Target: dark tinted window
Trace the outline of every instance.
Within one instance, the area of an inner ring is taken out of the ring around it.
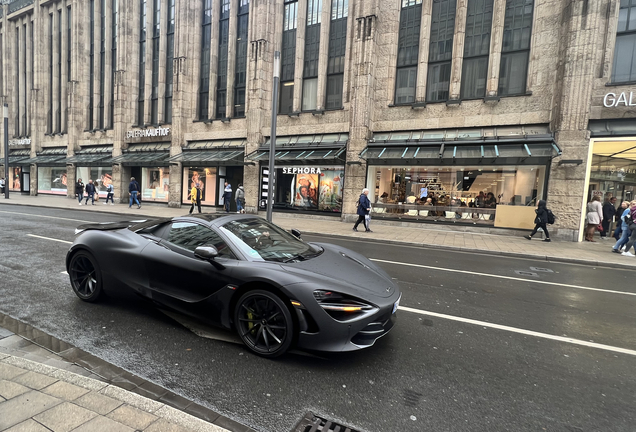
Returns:
[[[498,94],[501,96],[523,94],[526,90],[527,75],[530,47],[531,33],[533,16],[534,0],[507,0],[506,4],[500,74]]]
[[[614,60],[612,78],[612,82],[631,82],[636,81],[636,0],[621,0],[620,4],[616,43],[614,55]]]
[[[429,63],[427,83],[427,101],[433,102],[446,101],[449,96],[449,92],[452,51],[455,25],[456,5],[456,0],[434,0],[432,9],[430,42],[429,49]]]
[[[421,0],[403,0],[400,16],[400,24],[398,42],[398,56],[396,77],[395,104],[408,104],[415,102],[417,71],[417,65],[419,52],[420,30],[421,22],[422,4]]]
[[[464,55],[461,90],[463,99],[481,98],[485,96],[488,64],[488,58],[490,50],[490,37],[492,24],[493,4],[493,0],[469,0],[468,2],[465,37]]]
[[[213,246],[219,251],[219,257],[236,259],[227,245],[218,234],[208,227],[194,223],[188,222],[173,222],[166,236],[166,241],[174,245],[188,250],[193,251],[200,246]]]

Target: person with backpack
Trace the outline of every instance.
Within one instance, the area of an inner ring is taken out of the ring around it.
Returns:
[[[107,205],[110,198],[111,202],[111,205],[114,205],[114,198],[113,200],[114,194],[114,187],[112,183],[110,183],[107,187],[106,189],[107,193],[106,202],[105,200],[104,205]]]
[[[630,251],[636,242],[636,200],[630,203],[630,207],[629,212],[624,219],[628,226],[628,231],[630,231],[630,235],[629,240],[626,245],[623,253],[622,251],[622,255],[627,256],[635,256]]]
[[[629,203],[624,202],[623,204],[627,204],[621,214],[619,227],[622,231],[621,236],[613,247],[611,252],[617,253],[621,253],[622,247],[626,245],[629,241],[631,234],[629,223],[631,219],[631,207],[636,206],[636,201],[632,201],[633,202]],[[633,227],[633,220],[632,225]]]
[[[547,229],[547,224],[552,224],[555,222],[555,218],[551,210],[547,209],[546,205],[546,201],[540,200],[537,207],[535,211],[536,215],[535,220],[535,225],[534,229],[530,235],[525,236],[526,239],[531,240],[533,236],[537,233],[539,228],[541,228],[545,234],[546,238],[543,240],[546,242],[551,242],[550,238],[549,233]]]
[[[357,209],[358,219],[353,228],[353,231],[357,232],[358,225],[362,222],[365,227],[365,232],[372,232],[367,224],[367,216],[369,216],[371,208],[371,204],[369,198],[368,200],[369,189],[364,188],[359,198],[358,203]]]
[[[139,194],[140,188],[139,184],[136,181],[134,177],[131,177],[131,180],[129,184],[129,191],[130,195],[129,204],[129,208],[131,208],[133,201],[138,205],[138,210],[141,206],[141,205],[137,198],[138,194]]]

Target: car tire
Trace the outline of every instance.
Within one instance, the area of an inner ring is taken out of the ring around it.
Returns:
[[[279,296],[271,292],[263,290],[253,290],[243,294],[237,303],[234,313],[235,326],[239,336],[247,347],[254,353],[263,357],[274,358],[285,354],[291,346],[295,336],[295,326],[289,309]]]
[[[86,251],[77,251],[71,258],[68,269],[69,276],[72,288],[76,295],[82,300],[88,302],[96,302],[102,298],[103,294],[103,281],[100,268],[94,256],[90,253]]]

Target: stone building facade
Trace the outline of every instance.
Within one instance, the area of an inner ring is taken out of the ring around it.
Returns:
[[[586,204],[592,194],[612,194],[622,199],[635,199],[636,174],[629,151],[636,146],[636,54],[636,34],[632,32],[630,14],[636,24],[636,0],[46,0],[15,0],[2,7],[0,25],[1,95],[9,108],[9,185],[12,190],[34,195],[52,193],[73,197],[77,177],[92,178],[101,188],[114,183],[116,200],[127,201],[130,176],[140,181],[143,199],[177,207],[189,202],[189,190],[195,182],[204,187],[204,205],[220,206],[225,182],[245,185],[247,212],[259,211],[268,192],[275,195],[276,210],[354,219],[360,189],[369,188],[374,208],[373,217],[470,229],[526,228],[532,224],[534,203],[544,198],[557,216],[552,235],[574,241],[581,240]],[[281,52],[276,181],[267,169],[275,51]],[[435,205],[426,210],[427,195]]]

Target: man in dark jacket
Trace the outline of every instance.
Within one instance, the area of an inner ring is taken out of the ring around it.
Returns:
[[[602,239],[608,239],[607,235],[609,230],[610,230],[610,226],[615,216],[617,211],[615,205],[617,198],[613,197],[606,201],[603,207],[603,218],[602,222],[603,230],[600,234]]]
[[[365,188],[360,196],[357,209],[358,219],[353,228],[353,231],[358,231],[357,228],[360,223],[363,222],[366,232],[372,232],[369,228],[367,224],[366,219],[370,212],[371,208],[371,204],[368,198],[369,190]]]
[[[77,196],[79,203],[79,205],[82,205],[82,201],[84,192],[84,185],[81,178],[79,178],[75,184],[75,195]]]
[[[130,196],[129,203],[129,208],[131,208],[133,201],[138,205],[138,208],[142,207],[137,198],[137,196],[140,190],[140,186],[139,185],[136,181],[134,177],[131,177],[131,180],[129,184],[129,192]]]
[[[537,207],[535,211],[536,215],[535,222],[535,227],[531,234],[525,237],[526,239],[531,240],[533,236],[537,233],[539,228],[543,230],[546,238],[543,240],[546,242],[551,242],[547,228],[548,218],[548,210],[546,206],[546,201],[540,200]]]
[[[92,205],[96,205],[94,203],[94,197],[96,190],[96,189],[91,178],[86,186],[86,190],[85,188],[87,194],[85,204],[86,206],[90,197]]]

